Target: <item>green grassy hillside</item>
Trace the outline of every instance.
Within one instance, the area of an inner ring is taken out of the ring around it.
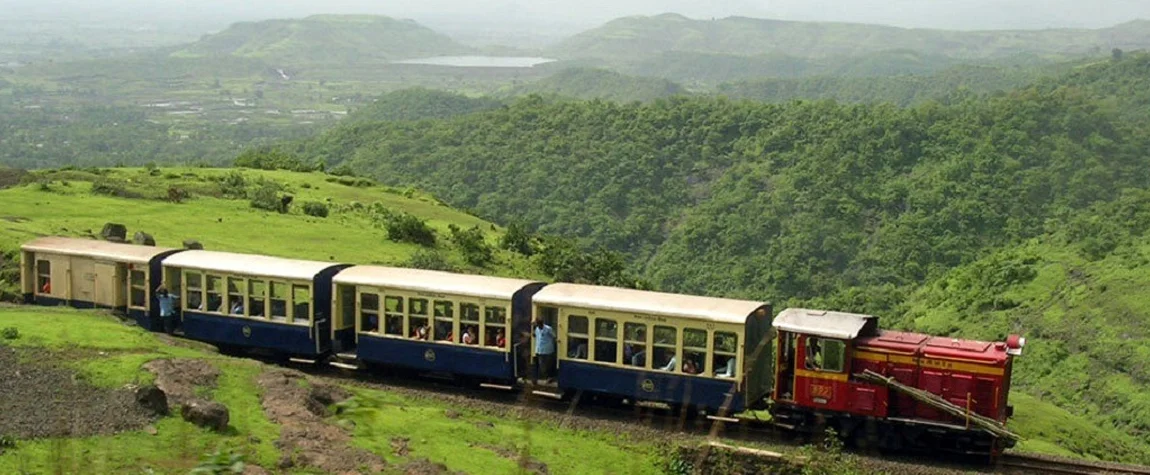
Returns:
[[[172,53],[173,57],[205,57],[230,56],[261,59],[273,65],[294,65],[355,62],[365,63],[431,56],[469,53],[473,50],[411,20],[400,20],[382,16],[358,15],[317,15],[299,19],[235,23],[226,30],[205,37]]]
[[[498,249],[497,242],[504,231],[480,219],[456,210],[419,191],[379,186],[366,179],[283,171],[176,168],[135,169],[69,170],[34,172],[24,177],[25,184],[0,191],[0,250],[14,251],[24,241],[43,235],[85,236],[99,233],[106,221],[124,224],[131,234],[139,230],[153,234],[159,246],[180,247],[185,239],[198,239],[207,249],[273,255],[326,261],[450,267],[477,273],[538,277],[540,273],[521,255]],[[438,237],[434,247],[387,239],[386,215],[408,213],[425,222]],[[493,256],[480,266],[468,262],[459,247],[451,241],[450,225],[463,229],[478,228]],[[251,200],[268,188],[273,196],[290,194],[295,198],[287,214],[252,207]],[[328,209],[328,217],[309,216],[303,212],[307,202],[321,203]],[[168,201],[169,190],[175,188],[191,196],[179,204]]]
[[[781,54],[804,57],[854,56],[890,50],[906,49],[957,58],[984,58],[1008,56],[1019,53],[1070,55],[1104,53],[1115,47],[1131,49],[1150,47],[1150,21],[1137,21],[1097,30],[1058,29],[1005,31],[958,31],[911,29],[865,24],[798,22],[739,17],[731,17],[715,20],[693,20],[675,13],[653,16],[635,16],[613,20],[597,28],[580,33],[552,47],[551,53],[567,58],[596,57],[634,60],[670,51],[684,51],[740,55]]]

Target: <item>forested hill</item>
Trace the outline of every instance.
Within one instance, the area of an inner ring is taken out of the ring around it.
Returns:
[[[216,57],[225,56],[253,58],[292,64],[366,62],[379,62],[427,56],[470,53],[472,49],[413,21],[395,19],[383,16],[359,15],[317,15],[299,19],[235,23],[223,31],[205,37],[172,53],[173,57]]]
[[[663,78],[640,77],[627,75],[605,69],[583,68],[569,68],[537,81],[512,88],[509,95],[539,94],[586,99],[603,99],[619,101],[639,100],[644,101],[685,93],[684,87]]]
[[[1062,78],[1008,93],[907,107],[814,101],[766,104],[709,97],[674,97],[646,103],[551,102],[530,95],[502,108],[439,120],[361,124],[336,129],[299,145],[296,153],[334,165],[344,163],[384,181],[429,189],[450,203],[501,223],[523,220],[542,232],[582,237],[586,242],[628,252],[657,289],[773,300],[778,305],[805,304],[876,313],[906,328],[928,327],[938,333],[962,332],[965,337],[1001,338],[1006,330],[1040,334],[1029,357],[1019,361],[1024,389],[1043,396],[1042,375],[1062,371],[1059,351],[1076,354],[1074,372],[1111,380],[1105,401],[1078,393],[1058,396],[1063,406],[1144,441],[1150,421],[1145,399],[1118,394],[1150,394],[1150,377],[1134,364],[1150,352],[1150,341],[1143,331],[1121,333],[1115,322],[1150,325],[1150,305],[1114,303],[1123,318],[1085,321],[1063,310],[1099,296],[1099,287],[1082,287],[1084,265],[1099,273],[1116,264],[1145,270],[1150,244],[1135,213],[1147,200],[1136,193],[1150,184],[1150,129],[1127,118],[1142,106],[1117,95],[1140,89],[1150,57],[1130,54],[1126,59],[1085,66]],[[1060,252],[1080,252],[1089,257],[1021,259],[1016,267],[985,262],[1033,239]],[[1123,352],[1103,355],[1082,350],[1089,336],[1123,342]],[[1042,279],[1034,290],[1017,290],[1034,279],[1027,267]],[[977,320],[939,317],[980,312]],[[1150,447],[1130,451],[1150,458]],[[1107,285],[1118,286],[1123,278],[1110,276]],[[1111,218],[1099,218],[1109,202]],[[1041,266],[1054,261],[1061,271]]]
[[[568,58],[610,58],[637,59],[665,52],[676,51],[745,55],[783,54],[801,57],[851,56],[890,50],[905,49],[960,58],[979,58],[998,57],[1021,53],[1054,54],[1096,54],[1116,48],[1133,49],[1150,47],[1150,21],[1135,21],[1097,30],[1064,29],[998,31],[960,31],[913,29],[863,24],[785,21],[742,17],[731,17],[715,20],[697,20],[671,13],[654,16],[637,16],[620,18],[567,39],[552,47],[551,53]]]

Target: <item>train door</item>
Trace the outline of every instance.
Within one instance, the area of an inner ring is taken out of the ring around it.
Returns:
[[[90,306],[96,302],[96,292],[95,288],[96,276],[95,263],[89,258],[71,258],[71,265],[69,270],[71,294],[67,297],[73,305],[80,304],[86,307]]]
[[[93,282],[94,300],[95,305],[118,309],[124,307],[124,296],[127,284],[117,263],[111,262],[95,262],[93,266],[95,277]]]
[[[776,396],[777,400],[792,401],[795,399],[794,394],[794,387],[797,337],[793,332],[778,332],[779,350],[779,359],[777,367],[778,375],[776,382],[777,387]]]
[[[533,318],[531,323],[530,332],[531,338],[528,339],[529,349],[529,353],[532,357],[532,363],[533,371],[538,371],[543,373],[549,378],[556,378],[558,370],[558,355],[561,347],[559,335],[561,334],[558,317],[559,313],[557,308],[548,306],[537,306],[536,309],[535,317],[541,320],[544,325],[551,328],[554,345],[553,346],[554,352],[550,358],[539,359],[536,353],[535,323]]]

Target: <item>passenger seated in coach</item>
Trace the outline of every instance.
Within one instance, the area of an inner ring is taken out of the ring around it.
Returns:
[[[673,371],[677,363],[677,359],[673,354],[669,359],[666,365],[660,368],[663,371]]]
[[[497,333],[496,340],[496,346],[503,348],[506,346],[506,341],[505,339],[504,330],[500,329]]]
[[[467,328],[463,334],[461,338],[462,344],[473,345],[477,343],[477,329],[473,326]]]
[[[416,328],[412,335],[412,339],[428,341],[429,327],[426,325],[421,325]]]
[[[683,372],[687,374],[699,374],[700,372],[698,366],[693,359],[687,359],[684,361],[683,368]]]
[[[377,332],[378,328],[378,317],[374,315],[364,315],[363,318],[362,327],[363,327],[362,331],[367,332]]]
[[[725,368],[718,371],[715,374],[716,377],[732,378],[734,375],[736,358],[732,357],[727,359],[725,366]]]
[[[631,365],[641,367],[645,366],[646,358],[646,350],[644,349],[632,355],[631,360]]]
[[[237,300],[232,307],[230,313],[236,315],[244,315],[244,308],[242,300]]]

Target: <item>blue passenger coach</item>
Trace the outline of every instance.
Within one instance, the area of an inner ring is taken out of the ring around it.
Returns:
[[[739,412],[749,404],[762,401],[772,387],[771,306],[764,302],[705,297],[566,283],[557,283],[546,286],[533,297],[535,315],[554,328],[557,336],[558,387],[566,392],[577,391],[632,400],[658,401],[677,406],[698,408],[710,412]]]
[[[154,330],[159,328],[158,306],[151,296],[160,283],[160,264],[165,257],[182,251],[176,249],[112,242],[83,238],[53,237],[40,237],[22,245],[21,264],[23,292],[25,301],[42,305],[67,305],[80,308],[104,308],[124,313],[145,329]]]
[[[508,383],[525,374],[526,363],[531,296],[544,284],[536,281],[433,271],[375,266],[355,266],[339,272],[334,278],[336,323],[334,337],[345,348],[355,347],[355,359],[368,365],[404,367],[419,371],[451,374],[484,382]]]
[[[316,360],[332,351],[330,308],[331,277],[350,265],[327,262],[298,260],[264,256],[189,249],[163,260],[164,278],[169,290],[180,296],[181,324],[185,337],[215,344],[226,350],[239,349],[258,349],[281,355]]]

